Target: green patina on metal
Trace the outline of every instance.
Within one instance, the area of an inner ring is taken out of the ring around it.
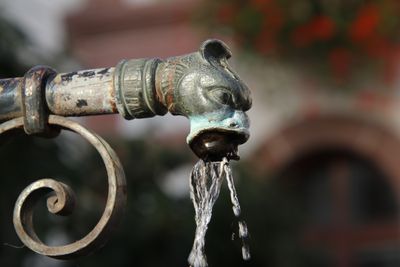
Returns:
[[[222,154],[229,154],[231,158],[236,158],[237,145],[245,142],[248,138],[249,121],[245,113],[251,106],[250,90],[230,67],[226,61],[232,56],[229,48],[222,42],[218,40],[208,40],[202,44],[199,51],[191,54],[169,58],[164,61],[152,59],[124,61],[117,68],[116,73],[117,105],[119,112],[127,119],[149,117],[157,115],[163,115],[168,111],[174,115],[182,115],[190,119],[191,130],[187,138],[187,142],[199,157],[214,157],[221,158]]]

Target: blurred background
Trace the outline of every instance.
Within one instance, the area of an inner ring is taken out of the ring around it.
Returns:
[[[251,123],[251,139],[240,148],[242,160],[232,164],[244,216],[250,231],[251,261],[243,263],[226,185],[222,189],[207,235],[206,249],[210,266],[280,266],[385,267],[400,266],[400,230],[399,226],[400,180],[400,2],[396,0],[128,0],[11,0],[0,0],[0,78],[22,76],[32,65],[49,64],[61,73],[81,69],[115,66],[123,58],[166,57],[196,51],[203,40],[210,38],[222,38],[233,50],[232,66],[252,90],[253,107],[249,112]],[[79,121],[105,138],[117,152],[125,169],[128,185],[128,206],[119,228],[104,248],[95,254],[74,261],[58,261],[37,255],[21,245],[12,226],[12,207],[20,192],[30,183],[40,178],[53,177],[70,185],[78,195],[78,207],[70,219],[60,218],[47,214],[44,202],[36,209],[34,221],[41,238],[49,245],[65,244],[86,235],[101,216],[107,194],[106,175],[100,158],[87,143],[73,134],[63,133],[54,140],[23,137],[16,137],[1,146],[0,213],[0,266],[66,266],[187,266],[186,260],[191,248],[195,230],[194,211],[189,196],[188,174],[196,161],[185,141],[189,126],[186,119],[169,115],[145,120],[124,121],[118,114],[79,119]]]

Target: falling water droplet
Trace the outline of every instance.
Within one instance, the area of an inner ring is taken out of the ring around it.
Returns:
[[[247,225],[244,220],[240,220],[241,211],[240,204],[238,199],[236,190],[231,169],[226,158],[224,158],[222,162],[224,165],[225,176],[228,184],[228,187],[230,191],[230,197],[231,199],[233,212],[235,216],[239,219],[238,223],[239,231],[239,237],[241,238],[242,242],[242,257],[244,260],[248,260],[251,258],[250,253],[250,251],[248,243],[249,235]]]
[[[190,178],[190,195],[194,206],[195,212],[196,229],[194,241],[192,249],[188,258],[188,261],[191,267],[208,267],[205,251],[205,237],[208,226],[212,216],[212,209],[216,200],[219,195],[224,176],[226,178],[230,192],[230,196],[235,216],[239,219],[241,211],[235,187],[234,188],[233,178],[228,159],[224,158],[221,162],[211,162],[200,160],[197,162],[192,171]],[[242,241],[242,256],[244,260],[250,259],[249,245],[246,243],[249,236],[247,226],[245,222],[241,220],[238,222],[239,228],[239,236]]]
[[[246,223],[243,221],[239,221],[238,226],[239,224],[239,236],[242,240],[242,257],[244,260],[248,260],[251,258],[250,254],[250,250],[248,244],[247,245],[247,240],[249,237],[248,229]]]
[[[205,236],[212,214],[212,209],[215,202],[218,197],[223,179],[222,178],[221,172],[218,171],[219,163],[211,162],[204,162],[203,160],[199,160],[199,162],[195,165],[191,174],[190,185],[190,194],[195,210],[196,232],[193,246],[188,259],[189,264],[194,267],[206,267],[208,266],[205,254]]]

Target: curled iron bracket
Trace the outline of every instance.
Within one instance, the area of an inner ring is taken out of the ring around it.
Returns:
[[[103,246],[107,240],[112,230],[116,228],[116,224],[119,220],[125,207],[126,199],[126,186],[125,177],[121,163],[112,148],[100,137],[82,126],[76,122],[66,118],[54,115],[50,115],[48,119],[49,125],[71,131],[80,135],[93,145],[101,156],[106,168],[108,177],[108,195],[105,209],[99,221],[93,229],[83,238],[70,244],[59,246],[49,246],[43,243],[35,232],[32,219],[34,207],[40,198],[47,196],[47,205],[49,212],[59,215],[67,215],[71,213],[74,207],[75,199],[73,192],[67,185],[52,179],[42,179],[35,182],[26,187],[20,195],[15,205],[14,212],[13,221],[16,232],[23,243],[32,250],[40,254],[51,257],[61,259],[68,259],[89,254]],[[0,125],[0,135],[9,131],[24,129],[24,119],[20,117],[9,121]]]
[[[47,126],[47,110],[45,110],[47,106],[45,102],[45,97],[46,81],[49,76],[56,74],[56,71],[49,67],[45,66],[37,66],[30,69],[24,76],[21,88],[21,100],[22,112],[24,120],[24,130],[26,134],[42,134],[48,132],[49,130]]]

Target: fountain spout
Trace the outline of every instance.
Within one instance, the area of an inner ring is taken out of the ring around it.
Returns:
[[[183,115],[189,119],[191,128],[187,141],[194,153],[201,158],[206,158],[218,160],[225,156],[234,159],[238,159],[237,153],[237,146],[247,141],[249,136],[248,132],[249,122],[245,112],[251,107],[250,91],[229,66],[227,62],[231,55],[229,48],[220,40],[208,40],[202,44],[199,51],[186,55],[169,58],[164,61],[151,59],[144,61],[135,60],[123,62],[117,68],[120,75],[117,84],[119,95],[117,107],[119,111],[125,118],[146,117],[157,115],[163,115],[168,111],[174,115]],[[137,79],[128,78],[127,80],[122,77],[129,73],[138,73],[138,69],[147,71],[147,75],[142,73],[141,90],[137,90],[137,85],[129,87],[127,84]]]
[[[229,66],[227,60],[232,56],[229,48],[222,42],[218,40],[208,40],[202,44],[198,52],[185,56],[168,59],[161,64],[157,72],[156,87],[161,100],[171,113],[188,117],[190,121],[190,132],[187,138],[187,142],[196,155],[201,158],[220,159],[225,156],[234,159],[238,159],[237,152],[237,146],[247,141],[249,135],[248,131],[249,121],[246,112],[252,105],[249,89]]]
[[[220,159],[225,156],[232,159],[237,159],[237,146],[247,141],[249,124],[246,112],[251,106],[250,91],[230,67],[227,62],[231,55],[229,48],[220,40],[206,40],[198,51],[190,54],[160,60],[155,58],[124,60],[115,67],[57,74],[54,70],[44,67],[34,67],[24,77],[0,80],[0,122],[23,116],[27,118],[24,127],[28,134],[42,133],[45,127],[43,112],[63,116],[80,116],[119,113],[126,119],[145,118],[169,113],[186,116],[190,121],[190,132],[186,141],[199,158]]]

